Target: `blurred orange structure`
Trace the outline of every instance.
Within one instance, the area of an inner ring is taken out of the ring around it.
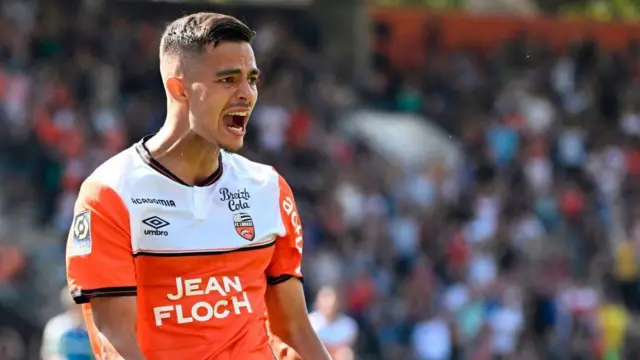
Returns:
[[[618,50],[626,47],[631,40],[640,39],[640,23],[606,23],[587,20],[580,20],[539,17],[526,17],[470,14],[461,12],[437,13],[414,8],[402,8],[372,7],[369,12],[373,21],[386,24],[391,31],[391,35],[384,51],[388,53],[392,62],[399,67],[406,68],[421,67],[426,59],[426,42],[429,31],[436,28],[441,36],[440,40],[445,49],[454,49],[473,44],[474,47],[482,47],[491,52],[518,33],[528,33],[535,39],[549,44],[555,49],[560,49],[572,40],[587,38],[592,38],[609,50]]]

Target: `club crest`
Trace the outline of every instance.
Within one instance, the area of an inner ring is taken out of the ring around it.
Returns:
[[[238,234],[245,239],[249,241],[253,240],[255,236],[255,231],[254,224],[252,218],[249,214],[243,213],[237,213],[233,214],[234,226]]]

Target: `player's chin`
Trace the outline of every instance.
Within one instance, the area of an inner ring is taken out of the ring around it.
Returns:
[[[244,143],[242,138],[232,141],[228,141],[220,142],[219,145],[221,149],[227,152],[231,153],[235,153],[239,152],[242,148]]]
[[[241,150],[244,144],[244,137],[245,129],[233,131],[231,129],[225,128],[224,131],[218,139],[218,144],[220,148],[228,152],[235,153]]]

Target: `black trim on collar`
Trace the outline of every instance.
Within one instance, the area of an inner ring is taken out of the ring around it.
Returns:
[[[145,144],[147,140],[149,140],[154,134],[143,137],[138,143],[135,144],[135,149],[142,160],[144,162],[159,173],[180,184],[187,186],[191,186],[179,178],[169,170],[153,158]],[[223,169],[222,158],[222,154],[220,153],[218,158],[219,162],[218,168],[200,184],[195,185],[202,187],[211,185],[217,181],[221,177]]]

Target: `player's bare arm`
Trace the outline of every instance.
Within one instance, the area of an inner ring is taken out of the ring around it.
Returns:
[[[296,278],[292,278],[284,282],[267,287],[266,296],[266,300],[272,333],[297,352],[301,359],[308,360],[330,360],[331,358],[312,327],[307,312],[305,298],[301,281]]]
[[[104,357],[123,357],[127,359],[143,359],[135,333],[137,308],[136,301],[137,284],[130,241],[129,213],[120,196],[114,188],[100,181],[90,178],[82,185],[75,208],[76,215],[69,236],[67,250],[67,274],[71,293],[75,302],[86,306],[85,319],[90,334],[94,334],[93,345],[96,352]]]
[[[92,299],[91,302],[95,325],[100,332],[111,344],[116,350],[120,356],[127,360],[132,360],[145,359],[139,347],[135,330],[137,311],[136,297],[105,297]]]
[[[270,329],[273,335],[297,352],[298,357],[293,358],[308,360],[323,360],[331,358],[312,327],[308,316],[302,282],[301,264],[303,249],[303,234],[302,225],[292,191],[283,177],[279,177],[281,219],[285,229],[285,234],[276,240],[276,248],[270,265],[266,270],[268,286],[266,290],[265,299],[268,312]],[[286,360],[291,359],[288,353]]]

